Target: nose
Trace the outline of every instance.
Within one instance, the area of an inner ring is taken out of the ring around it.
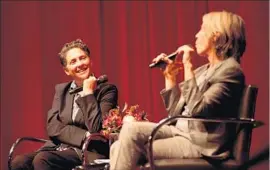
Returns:
[[[197,32],[195,36],[195,38],[199,38],[198,37],[199,32]]]
[[[83,64],[84,63],[80,60],[78,60],[76,64],[76,67],[81,67]]]

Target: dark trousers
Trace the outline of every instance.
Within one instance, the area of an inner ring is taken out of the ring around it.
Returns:
[[[39,151],[26,154],[19,155],[15,157],[14,158],[11,162],[11,169],[14,170],[70,170],[75,167],[82,164],[81,158],[80,158],[75,150],[70,148],[62,151],[57,151],[55,148],[45,147]],[[91,141],[88,148],[87,155],[87,162],[92,163],[96,159],[101,159],[108,158],[109,156],[109,146],[108,142],[96,141]]]
[[[66,149],[68,150],[60,151],[44,151],[34,152],[22,155],[19,155],[14,158],[11,163],[12,170],[64,170],[70,170],[76,166],[82,164],[81,160],[80,159],[75,150],[71,149]]]

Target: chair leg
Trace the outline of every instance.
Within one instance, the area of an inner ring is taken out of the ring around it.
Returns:
[[[76,167],[71,170],[84,170],[84,167],[82,166],[76,166]]]
[[[244,163],[237,169],[240,170],[244,170],[249,168],[266,160],[270,161],[269,160],[269,147],[266,148],[259,153],[257,154],[251,159],[245,163]]]
[[[92,164],[94,165],[79,166],[77,166],[71,170],[109,170],[110,168],[109,164],[102,164],[104,165],[98,164]]]

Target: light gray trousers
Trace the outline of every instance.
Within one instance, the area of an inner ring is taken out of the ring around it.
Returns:
[[[140,156],[147,153],[146,146],[148,138],[156,124],[149,122],[134,122],[130,123],[125,123],[122,128],[119,137],[118,141],[112,144],[110,151],[110,170],[131,170],[136,169],[136,165],[138,161]],[[182,135],[183,133],[174,126],[167,126],[165,125],[157,132],[156,139],[153,144],[153,154],[155,159],[168,158],[193,158],[202,157],[196,146],[192,144],[188,138]]]

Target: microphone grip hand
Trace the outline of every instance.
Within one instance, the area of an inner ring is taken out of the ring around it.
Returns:
[[[90,77],[84,80],[83,85],[83,93],[84,95],[93,94],[95,89],[97,85],[97,80],[94,76],[90,76]]]
[[[182,63],[185,64],[190,63],[191,61],[192,56],[191,58],[191,56],[194,51],[195,51],[193,47],[190,45],[182,45],[184,46],[180,46],[177,50],[178,53],[182,55]]]
[[[96,80],[96,84],[98,85],[102,83],[104,83],[108,81],[108,79],[107,75],[103,75],[101,76],[97,79]],[[72,94],[77,93],[83,90],[83,87],[77,87],[77,88],[70,90],[69,93]]]

